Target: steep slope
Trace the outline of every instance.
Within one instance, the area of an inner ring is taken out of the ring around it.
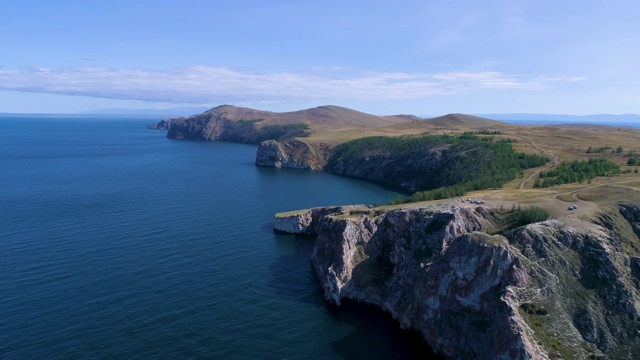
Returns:
[[[264,167],[287,168],[310,170],[319,170],[323,168],[331,151],[329,146],[323,143],[305,141],[294,139],[280,142],[273,140],[267,140],[261,143],[256,153],[255,165]]]
[[[157,123],[155,122],[148,126],[148,129],[161,130],[169,130],[170,127],[172,123],[176,122],[178,120],[184,119],[184,117],[176,117],[174,118],[167,118],[162,120]]]
[[[370,137],[353,140],[336,146],[324,169],[331,173],[373,181],[412,192],[462,185],[469,189],[477,189],[498,187],[507,181],[514,179],[522,169],[543,165],[547,160],[542,158],[515,152],[510,143],[503,141],[494,141],[490,138],[467,134],[463,136],[433,135],[393,138],[389,137]]]
[[[186,118],[175,120],[170,125],[167,137],[175,139],[222,141],[256,144],[269,139],[279,139],[283,140],[298,137],[305,137],[309,135],[309,125],[299,122],[295,123],[283,121],[274,120],[274,113],[252,109],[229,106],[220,106],[203,113]]]
[[[638,237],[628,238],[603,226],[575,219],[568,221],[550,220],[491,235],[494,224],[503,214],[496,210],[462,207],[421,207],[416,205],[393,210],[370,209],[363,206],[320,208],[276,215],[275,229],[286,232],[315,234],[316,238],[311,260],[327,300],[339,304],[344,298],[378,306],[391,314],[404,327],[418,330],[438,352],[455,359],[577,359],[592,358],[635,359],[640,356],[640,290],[638,284],[639,258],[625,250],[623,243],[630,242],[638,246]],[[640,218],[640,207],[632,204],[619,204],[620,215],[611,215],[621,222],[627,222],[635,229]]]

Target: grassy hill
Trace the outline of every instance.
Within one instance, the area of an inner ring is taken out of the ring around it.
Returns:
[[[296,138],[313,147],[319,144],[330,149],[337,149],[339,145],[357,139],[370,136],[413,136],[436,135],[459,136],[465,132],[492,138],[494,142],[505,140],[519,153],[540,155],[552,160],[547,165],[522,170],[517,177],[497,189],[472,192],[469,196],[481,196],[509,203],[514,201],[532,204],[549,205],[552,211],[565,209],[564,202],[575,201],[571,194],[575,195],[592,185],[604,186],[608,184],[615,187],[618,181],[631,181],[631,187],[621,183],[626,189],[637,188],[633,181],[640,178],[634,171],[637,167],[626,165],[630,157],[640,157],[640,129],[620,126],[586,125],[582,124],[550,125],[517,125],[465,114],[452,114],[426,119],[408,115],[378,116],[336,106],[325,106],[290,112],[272,112],[234,106],[224,105],[182,120],[182,127],[189,130],[202,129],[204,140],[212,140],[215,135],[220,140],[256,143],[269,138],[283,140]],[[609,177],[591,179],[583,184],[566,184],[535,190],[533,186],[541,171],[552,170],[565,161],[581,161],[591,159],[605,159],[620,165],[621,175]],[[221,124],[229,129],[216,134]],[[244,132],[251,136],[240,137],[236,134]],[[582,206],[576,213],[582,213],[586,206]],[[417,153],[406,158],[423,156]]]
[[[424,122],[430,126],[434,127],[450,129],[452,130],[457,129],[474,129],[487,131],[493,129],[500,129],[510,126],[503,122],[475,116],[455,113],[429,119],[425,119]]]

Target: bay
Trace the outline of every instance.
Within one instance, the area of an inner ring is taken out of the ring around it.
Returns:
[[[192,142],[166,139],[164,131],[146,130],[149,119],[119,117],[47,116],[15,117],[1,116],[0,147],[0,359],[60,359],[93,358],[126,359],[159,358],[378,359],[423,357],[430,353],[425,343],[414,333],[400,330],[392,319],[377,310],[350,303],[337,309],[325,303],[309,262],[314,239],[273,233],[273,213],[317,206],[383,203],[399,195],[373,184],[317,172],[254,167],[255,146],[217,142]]]

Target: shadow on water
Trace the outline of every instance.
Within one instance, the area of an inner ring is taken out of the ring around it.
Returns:
[[[364,359],[445,359],[444,357],[436,355],[423,337],[416,331],[401,329],[397,321],[389,314],[374,306],[343,299],[341,306],[327,305],[329,313],[338,321],[352,326],[355,330],[348,335],[331,343],[335,352],[347,360]]]
[[[351,329],[347,334],[334,340],[329,344],[336,355],[345,360],[366,359],[445,359],[436,355],[421,335],[416,331],[401,329],[398,322],[387,313],[374,306],[343,299],[341,306],[337,306],[330,304],[323,299],[321,287],[310,263],[310,258],[313,248],[314,238],[310,236],[274,233],[275,238],[278,242],[293,246],[295,250],[293,254],[280,256],[271,264],[269,286],[276,291],[279,295],[302,303],[321,307],[337,323],[345,325]]]
[[[282,255],[276,258],[269,267],[270,276],[268,286],[276,291],[279,296],[303,303],[319,306],[324,302],[319,284],[316,278],[310,261],[310,257],[313,249],[314,238],[306,235],[292,235],[288,234],[274,233],[274,237],[277,242],[287,244],[293,246],[294,252],[289,255]]]

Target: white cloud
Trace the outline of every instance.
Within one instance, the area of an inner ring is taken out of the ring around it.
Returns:
[[[243,102],[337,99],[370,100],[407,100],[420,99],[436,96],[445,96],[495,91],[528,90],[535,91],[551,87],[555,83],[585,80],[577,77],[560,78],[515,76],[493,71],[463,71],[427,74],[423,73],[394,73],[370,72],[351,77],[309,74],[288,72],[272,73],[257,73],[220,67],[190,66],[160,70],[140,69],[114,69],[98,67],[87,67],[71,69],[26,68],[15,71],[0,70],[0,89],[17,91],[87,96],[103,98],[183,103],[204,103],[229,100]]]

